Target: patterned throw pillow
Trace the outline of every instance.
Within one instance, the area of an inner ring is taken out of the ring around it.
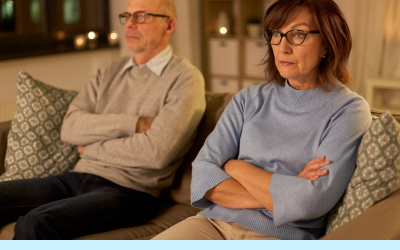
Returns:
[[[18,89],[17,98],[17,109],[9,131],[5,161],[5,173],[0,176],[0,181],[4,181],[42,177],[60,174],[72,168],[78,160],[78,155],[77,148],[60,140],[60,131],[63,119],[70,103],[78,92],[59,89],[45,84],[32,78],[30,75],[23,71],[19,73],[17,84]]]
[[[386,112],[373,122],[371,126],[363,136],[358,153],[357,166],[348,186],[342,198],[329,214],[327,228],[327,234],[349,221],[353,219],[372,206],[393,193],[399,188],[400,180],[400,127],[392,115]]]

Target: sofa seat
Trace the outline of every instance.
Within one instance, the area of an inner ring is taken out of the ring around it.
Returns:
[[[90,235],[85,236],[77,238],[77,240],[148,240],[172,226],[181,221],[189,217],[197,214],[200,210],[191,206],[183,204],[177,204],[173,205],[169,204],[163,204],[157,216],[150,221],[143,225],[135,227],[127,228],[123,228],[102,233]]]

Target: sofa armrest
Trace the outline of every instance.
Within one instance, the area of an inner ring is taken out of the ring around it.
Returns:
[[[400,188],[399,190],[387,198],[381,201],[358,216],[354,219],[321,238],[321,240],[400,240]]]
[[[4,173],[5,172],[4,163],[7,145],[7,139],[8,133],[10,129],[11,125],[11,121],[7,121],[9,122],[4,122],[0,123],[0,175]]]

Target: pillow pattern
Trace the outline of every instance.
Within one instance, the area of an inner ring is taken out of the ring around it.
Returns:
[[[18,88],[16,113],[12,122],[8,137],[5,161],[5,173],[0,176],[0,181],[4,181],[42,177],[60,174],[72,168],[78,160],[78,156],[77,147],[66,143],[62,142],[60,138],[60,131],[63,119],[70,103],[77,93],[76,91],[69,91],[56,88],[43,83],[32,78],[28,73],[21,71],[18,76],[17,87]]]
[[[353,219],[372,206],[393,193],[399,188],[400,180],[400,126],[390,113],[386,112],[373,122],[371,126],[366,132],[363,137],[359,148],[357,160],[357,166],[348,186],[342,198],[329,214],[327,228],[327,234],[349,221]]]

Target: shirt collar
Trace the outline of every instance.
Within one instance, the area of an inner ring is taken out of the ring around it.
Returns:
[[[162,72],[172,57],[172,48],[169,44],[166,48],[146,63],[139,66],[139,68],[146,66],[154,73],[159,76],[161,76]],[[133,59],[134,59],[134,55],[132,55],[132,57],[128,61],[123,68],[122,73],[123,74],[129,68],[137,66]]]

